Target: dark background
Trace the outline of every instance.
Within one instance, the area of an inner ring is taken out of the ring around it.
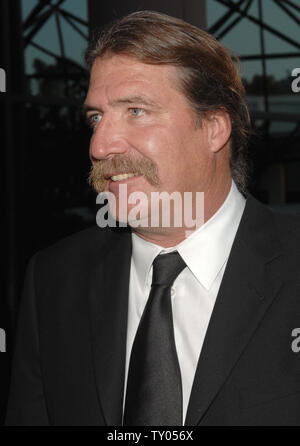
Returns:
[[[33,253],[51,244],[61,238],[95,223],[95,196],[85,181],[89,171],[88,147],[90,134],[81,114],[81,108],[88,85],[88,73],[83,61],[83,51],[94,32],[113,19],[138,9],[150,9],[168,13],[186,20],[209,31],[241,57],[241,73],[245,83],[255,133],[250,142],[249,152],[252,168],[250,191],[263,202],[284,212],[300,212],[300,93],[292,93],[292,69],[300,66],[300,52],[299,35],[300,9],[298,0],[146,0],[111,0],[107,2],[96,0],[0,0],[0,67],[6,71],[6,92],[0,92],[1,189],[2,219],[2,253],[0,313],[0,327],[6,331],[6,352],[0,353],[0,424],[3,423],[9,385],[10,366],[18,305],[26,264]]]

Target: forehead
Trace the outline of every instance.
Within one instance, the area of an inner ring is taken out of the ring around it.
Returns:
[[[136,94],[138,93],[151,94],[153,99],[162,100],[162,95],[167,97],[175,91],[181,95],[178,90],[179,81],[177,68],[167,65],[157,65],[147,64],[127,56],[121,55],[115,55],[111,56],[106,56],[96,59],[91,70],[90,82],[88,96],[96,94],[104,94],[108,97],[114,97],[124,93],[124,89],[128,93]]]

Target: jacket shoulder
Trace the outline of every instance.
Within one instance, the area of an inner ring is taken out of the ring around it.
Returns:
[[[79,273],[90,266],[95,263],[95,261],[99,262],[106,252],[120,242],[122,238],[130,236],[130,231],[126,228],[100,228],[95,226],[71,235],[40,251],[35,255],[36,259],[36,265],[40,273],[51,274],[51,271],[60,272],[71,271]]]
[[[291,236],[298,240],[300,240],[300,214],[292,214],[273,211],[274,218],[277,226],[278,231],[279,231],[282,236]]]
[[[270,205],[263,204],[252,196],[250,194],[248,197],[248,204],[249,202],[247,217],[254,221],[258,221],[264,225],[264,229],[269,231],[273,225],[276,232],[276,236],[282,241],[286,241],[288,239],[292,239],[297,242],[300,241],[300,214],[286,212],[277,210]]]

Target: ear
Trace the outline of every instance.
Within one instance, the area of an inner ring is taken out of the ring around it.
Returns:
[[[215,153],[219,152],[222,148],[226,146],[230,138],[232,127],[230,118],[228,112],[225,110],[218,110],[209,114],[206,118],[207,129],[208,135],[209,148],[211,152]]]

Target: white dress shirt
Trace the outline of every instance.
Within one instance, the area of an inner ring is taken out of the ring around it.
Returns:
[[[175,247],[165,249],[158,245],[151,243],[132,233],[132,253],[129,292],[126,364],[125,373],[125,392],[131,350],[138,325],[149,295],[152,281],[152,263],[158,254],[177,250],[185,262],[187,266],[176,279],[171,290],[171,297],[176,348],[181,371],[183,396],[183,425],[185,419],[192,386],[198,360],[226,265],[235,236],[245,207],[245,199],[232,180],[230,192],[222,205],[218,210],[208,221]]]

